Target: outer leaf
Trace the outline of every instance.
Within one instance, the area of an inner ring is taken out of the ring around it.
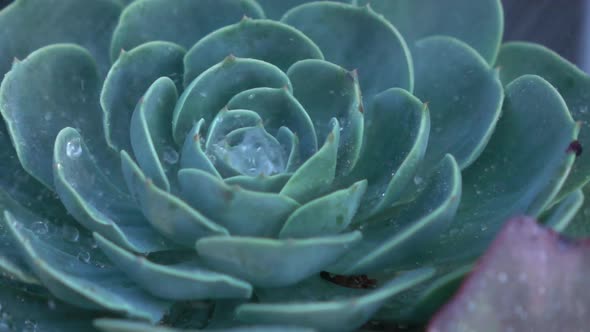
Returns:
[[[382,271],[387,269],[402,270],[422,265],[432,254],[432,246],[437,243],[441,231],[445,230],[455,215],[461,196],[461,175],[457,163],[451,155],[447,155],[426,181],[426,186],[412,202],[385,211],[366,221],[360,228],[363,232],[363,239],[356,248],[348,253],[333,266],[329,268],[330,271],[347,274],[356,274]]]
[[[360,232],[352,232],[339,235],[302,239],[277,240],[248,237],[211,237],[199,240],[196,245],[197,251],[207,264],[218,270],[248,281],[255,286],[264,287],[281,287],[294,284],[320,271],[347,251],[362,238]]]
[[[154,81],[163,76],[167,76],[176,82],[177,88],[181,88],[181,79],[184,70],[182,60],[186,51],[179,46],[168,42],[156,41],[141,45],[128,52],[122,52],[121,56],[115,61],[108,74],[101,92],[100,100],[103,111],[105,136],[110,147],[118,151],[123,150],[131,151],[131,143],[129,131],[132,115],[137,104]]]
[[[417,40],[434,35],[445,35],[457,38],[468,44],[480,53],[485,60],[490,64],[494,62],[498,53],[503,32],[503,14],[501,0],[480,0],[476,2],[471,0],[449,0],[445,1],[435,0],[356,0],[359,5],[369,4],[373,9],[382,14],[397,28],[410,44]]]
[[[0,290],[0,301],[2,305],[1,313],[2,317],[2,328],[6,331],[35,331],[58,332],[72,332],[85,331],[92,332],[96,331],[92,326],[91,322],[97,315],[97,313],[75,307],[62,302],[52,297],[47,298],[33,294],[24,290],[17,289],[5,280],[2,280]]]
[[[124,150],[121,155],[123,173],[129,190],[137,201],[149,223],[163,235],[176,242],[185,245],[192,245],[199,238],[212,235],[228,235],[227,229],[215,223],[193,209],[186,203],[175,196],[154,186]]]
[[[268,87],[281,88],[287,86],[291,90],[289,79],[275,66],[258,60],[237,58],[230,56],[220,63],[210,68],[202,74],[189,85],[181,96],[177,104],[172,122],[174,138],[178,145],[183,142],[185,136],[190,130],[194,122],[200,119],[204,119],[206,123],[210,123],[214,117],[227,103],[237,93],[257,87]]]
[[[88,252],[82,255],[79,251],[86,249],[79,244],[73,248],[68,248],[61,238],[45,237],[39,237],[29,229],[30,225],[37,220],[25,215],[13,216],[8,210],[4,215],[6,224],[28,264],[47,288],[58,298],[82,308],[105,309],[126,314],[130,316],[155,322],[161,319],[169,304],[165,302],[154,299],[136,287],[130,284],[130,281],[117,270],[106,266],[106,261],[87,258]]]
[[[99,232],[118,244],[132,251],[144,253],[171,248],[171,244],[167,241],[148,224],[130,197],[124,193],[104,175],[94,161],[95,157],[91,154],[77,131],[71,128],[64,128],[57,137],[54,149],[54,174],[56,190],[67,209],[81,224],[92,231]]]
[[[209,68],[231,54],[238,57],[258,59],[272,64],[285,71],[295,62],[305,59],[324,59],[320,49],[306,36],[294,28],[276,21],[266,20],[254,20],[246,17],[236,24],[224,27],[213,32],[199,41],[190,49],[185,58],[185,71],[184,82],[185,86]]]
[[[318,0],[283,0],[279,1],[273,0],[257,0],[257,2],[261,4],[264,10],[266,17],[271,19],[276,20],[280,19],[282,15],[290,9],[299,5],[310,2],[316,1]],[[352,3],[355,1],[347,0],[329,0],[332,1],[343,2],[348,3]],[[321,0],[319,1],[325,1]]]
[[[267,237],[276,236],[287,218],[300,204],[285,196],[277,194],[256,192],[243,189],[239,187],[230,187],[222,181],[203,171],[191,169],[184,169],[179,172],[179,181],[183,198],[197,210],[228,229],[232,234],[250,236],[262,236]]]
[[[555,89],[539,76],[524,76],[512,82],[507,88],[502,116],[498,123],[495,133],[483,154],[473,165],[463,172],[463,196],[457,216],[448,231],[444,235],[445,240],[440,249],[434,250],[439,259],[459,259],[477,255],[485,249],[507,218],[519,214],[539,215],[554,199],[565,180],[576,155],[566,152],[570,142],[576,138],[579,129],[574,123],[563,100]]]
[[[451,331],[456,332],[479,330],[483,327],[488,331],[584,331],[590,322],[584,313],[590,310],[590,288],[586,287],[590,264],[590,254],[587,241],[575,243],[560,237],[554,232],[541,228],[532,218],[516,218],[509,221],[490,249],[480,261],[474,272],[463,284],[460,291],[455,297],[432,321],[428,331],[435,332]]]
[[[361,8],[350,5],[331,2],[315,2],[294,8],[285,14],[281,21],[298,29],[308,36],[319,46],[327,60],[350,70],[358,69],[361,89],[366,100],[371,100],[374,95],[388,88],[397,87],[412,91],[413,85],[413,73],[411,56],[404,40],[397,30],[388,22],[368,8]]]
[[[154,184],[167,191],[171,190],[171,183],[176,185],[176,173],[178,169],[179,159],[172,136],[172,131],[170,125],[178,94],[173,82],[168,77],[163,77],[154,82],[147,91],[134,112],[131,120],[130,133],[134,154],[140,166],[147,176],[153,180]]]
[[[542,46],[528,43],[507,43],[501,48],[497,63],[500,68],[500,77],[503,83],[507,84],[518,77],[525,74],[533,74],[541,76],[554,86],[564,99],[574,120],[581,121],[583,128],[580,133],[579,140],[584,148],[590,147],[590,101],[590,77],[573,65],[552,51]],[[563,188],[559,198],[563,198],[567,194],[582,186],[590,180],[590,154],[584,152],[576,161],[566,183]]]
[[[128,50],[147,42],[157,40],[174,42],[188,49],[200,39],[216,29],[236,22],[244,16],[258,18],[263,16],[262,11],[255,1],[251,0],[202,0],[198,1],[186,0],[177,0],[172,3],[167,0],[142,0],[134,2],[125,8],[114,33],[111,45],[111,58],[114,62],[122,48]],[[214,15],[210,13],[218,13],[223,15]]]
[[[167,327],[157,326],[135,321],[116,319],[99,319],[94,321],[94,325],[103,332],[192,332],[203,331],[201,330],[192,330],[168,328]],[[249,326],[247,327],[243,327],[219,329],[207,329],[207,331],[214,332],[314,332],[315,330],[306,328],[302,328],[290,326]]]
[[[500,114],[503,98],[502,86],[495,71],[471,48],[458,40],[448,37],[430,37],[416,42],[412,50],[414,55],[416,84],[415,95],[429,105],[432,130],[429,137],[428,145],[422,167],[422,175],[427,172],[448,153],[454,156],[461,168],[467,167],[480,155],[492,135]]]
[[[205,268],[197,261],[186,261],[175,264],[165,265],[152,262],[143,257],[134,255],[117,246],[95,232],[94,236],[98,244],[109,259],[136,283],[156,297],[173,300],[188,300],[230,298],[250,298],[253,288],[247,283],[229,276],[211,271]]]
[[[32,52],[47,45],[59,43],[76,43],[89,50],[98,63],[100,77],[104,77],[110,66],[108,47],[112,33],[117,23],[122,7],[113,1],[107,0],[99,0],[86,3],[76,0],[17,0],[0,12],[0,49],[2,49],[2,58],[0,62],[0,77],[9,70],[12,59],[26,57]]]
[[[105,163],[112,159],[111,152],[104,148],[103,136],[98,101],[99,78],[94,61],[87,51],[77,46],[60,44],[46,47],[34,52],[24,61],[15,63],[11,72],[7,74],[0,88],[0,110],[6,122],[20,161],[24,169],[49,188],[53,188],[52,160],[53,144],[58,133],[63,128],[69,126],[77,128],[93,139],[89,148],[101,163],[102,168],[106,171],[110,170]]]
[[[564,235],[574,238],[581,238],[590,236],[590,199],[585,199],[581,208],[580,209],[578,214],[568,223],[566,229],[561,231]],[[590,186],[587,185],[583,187],[583,191],[584,197],[590,197]]]
[[[287,73],[293,85],[293,93],[313,121],[318,141],[323,142],[332,131],[331,118],[336,117],[341,127],[341,140],[339,144],[338,155],[339,162],[337,166],[339,173],[347,173],[358,159],[362,141],[363,129],[363,113],[362,99],[358,82],[356,71],[350,72],[329,62],[318,60],[303,60],[290,67]],[[307,145],[304,137],[299,136],[302,146]]]
[[[585,199],[581,189],[579,189],[569,194],[563,199],[552,207],[544,212],[540,218],[544,225],[558,232],[563,232],[570,224],[583,205]]]
[[[367,321],[383,304],[388,299],[405,289],[420,283],[432,276],[434,270],[428,269],[422,269],[403,274],[374,291],[368,294],[354,298],[326,302],[270,304],[244,304],[237,309],[237,318],[243,321],[270,324],[289,324],[295,322],[299,325],[317,329],[323,331],[353,331]]]

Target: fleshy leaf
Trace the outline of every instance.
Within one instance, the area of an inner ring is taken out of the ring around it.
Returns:
[[[293,85],[293,94],[303,107],[313,121],[319,142],[323,142],[332,130],[330,121],[333,117],[337,118],[341,127],[341,140],[338,155],[339,162],[337,166],[340,173],[346,173],[356,163],[361,146],[363,131],[363,109],[360,91],[356,71],[350,72],[329,62],[317,60],[303,60],[293,65],[287,73]],[[304,137],[299,136],[302,146]]]
[[[243,237],[234,236],[230,237],[210,237],[199,240],[196,245],[197,251],[206,263],[218,270],[245,280],[258,287],[281,287],[294,284],[320,271],[358,243],[362,237],[359,231],[337,235],[302,239],[294,239],[276,240],[263,238]]]
[[[582,189],[583,194],[585,198],[583,204],[580,209],[577,215],[570,221],[565,229],[561,231],[564,235],[574,238],[578,238],[589,237],[590,235],[590,187],[587,183]]]
[[[175,196],[153,185],[151,182],[125,151],[122,151],[121,156],[123,173],[128,187],[130,191],[141,208],[144,215],[152,226],[162,234],[171,240],[184,245],[192,245],[199,238],[212,235],[229,235],[227,229],[215,223],[193,209],[186,203]]]
[[[98,104],[99,78],[94,61],[87,51],[77,46],[69,44],[59,44],[45,47],[30,54],[27,59],[14,64],[13,68],[5,77],[0,88],[0,110],[5,120],[20,161],[24,169],[49,188],[53,188],[52,162],[53,158],[53,144],[58,133],[62,128],[70,126],[76,128],[93,139],[89,147],[101,164],[101,168],[106,171],[112,170],[106,164],[114,159],[111,151],[105,148],[101,123],[101,112]],[[25,3],[35,3],[35,1],[21,1]]]
[[[94,236],[99,246],[108,258],[132,280],[156,297],[173,300],[188,300],[230,298],[250,298],[253,288],[247,283],[229,276],[208,270],[197,261],[192,260],[166,265],[154,263],[143,257],[134,255],[117,246],[95,232]]]
[[[321,149],[298,168],[283,188],[281,194],[292,198],[300,203],[304,203],[312,199],[320,196],[328,190],[334,180],[336,169],[337,155],[340,139],[340,129],[338,121],[333,117],[330,123],[332,129]]]
[[[6,331],[74,332],[83,331],[92,332],[96,331],[92,326],[91,321],[98,316],[98,313],[86,310],[69,305],[53,297],[47,298],[43,296],[39,296],[18,288],[3,279],[0,283],[0,302],[2,306],[0,313],[2,315],[1,326]]]
[[[279,238],[301,238],[330,235],[339,233],[346,229],[352,220],[360,204],[367,187],[367,180],[362,180],[345,189],[336,191],[307,203],[296,210],[291,214],[279,234]]]
[[[184,59],[186,71],[184,78],[184,85],[186,86],[202,73],[231,54],[238,57],[258,59],[272,64],[285,71],[295,62],[305,59],[324,59],[320,49],[306,36],[299,31],[287,25],[272,20],[253,20],[245,17],[241,22],[217,30],[197,42],[189,51]]]
[[[363,239],[356,248],[345,255],[333,266],[327,270],[334,272],[348,274],[355,274],[382,271],[388,269],[402,270],[421,265],[422,261],[432,255],[432,246],[437,243],[440,233],[444,231],[455,215],[461,196],[461,175],[457,163],[451,155],[447,155],[433,172],[430,178],[426,179],[426,185],[414,200],[409,203],[383,211],[372,219],[367,220],[360,226],[363,233]]]
[[[468,44],[480,53],[485,60],[490,64],[494,63],[499,50],[503,32],[503,14],[501,0],[480,0],[476,2],[471,0],[448,0],[444,1],[436,0],[357,0],[358,5],[364,5],[369,4],[377,12],[384,15],[401,33],[409,44],[420,39],[436,35],[445,35],[457,38]]]
[[[487,147],[477,161],[463,172],[463,193],[457,216],[444,236],[445,240],[441,247],[433,250],[440,259],[460,260],[481,254],[508,218],[515,215],[522,214],[537,216],[551,204],[564,182],[574,162],[575,154],[567,152],[570,142],[576,139],[579,128],[574,123],[562,98],[552,86],[540,77],[526,75],[514,81],[507,86],[502,116],[498,122],[495,132]]]
[[[316,2],[295,7],[283,16],[282,21],[297,28],[312,39],[320,48],[324,54],[326,60],[350,70],[358,69],[361,89],[365,100],[370,101],[375,94],[392,87],[397,87],[412,91],[413,87],[413,73],[411,55],[404,40],[397,30],[387,21],[367,7],[362,8],[351,5],[331,2]]]
[[[300,155],[303,160],[308,159],[317,149],[317,145],[316,134],[310,116],[294,96],[287,90],[283,88],[279,89],[267,88],[257,88],[244,91],[236,95],[228,102],[227,106],[228,110],[237,109],[251,110],[257,113],[263,121],[264,129],[276,137],[278,132],[281,127],[288,127],[299,139]]]
[[[130,127],[131,143],[135,157],[139,165],[147,176],[152,180],[154,184],[166,191],[170,191],[171,184],[176,184],[176,174],[180,157],[176,150],[170,125],[178,94],[173,82],[166,76],[155,81],[146,92],[133,114]]]
[[[373,100],[366,114],[363,142],[358,163],[354,167],[350,174],[343,181],[349,181],[357,179],[367,179],[369,184],[357,219],[363,219],[387,208],[397,203],[409,183],[413,180],[425,152],[428,140],[430,125],[430,119],[428,107],[405,90],[394,88],[378,94]]]
[[[197,210],[228,229],[231,234],[250,236],[276,236],[289,215],[299,206],[296,202],[283,195],[251,191],[235,186],[230,186],[206,172],[194,169],[184,169],[179,172],[178,177],[183,198]]]
[[[0,77],[10,70],[11,61],[15,58],[24,58],[34,51],[47,45],[61,43],[73,43],[78,44],[87,49],[98,62],[100,77],[104,77],[110,66],[108,47],[122,8],[119,4],[108,0],[100,0],[88,2],[82,2],[78,0],[17,0],[0,12],[0,30],[2,34],[0,38],[0,49],[2,49],[2,58],[0,62]]]
[[[518,77],[527,74],[539,75],[553,85],[564,99],[574,120],[581,121],[583,128],[580,133],[579,140],[583,148],[590,147],[590,103],[590,76],[579,69],[552,51],[540,45],[518,42],[512,42],[502,46],[497,62],[500,68],[500,78],[505,85]],[[590,180],[590,153],[582,153],[577,159],[567,180],[560,194],[560,198],[582,186]]]
[[[256,18],[263,17],[263,12],[257,3],[252,0],[176,0],[172,3],[167,0],[146,0],[135,2],[125,8],[115,29],[111,44],[111,58],[114,62],[122,48],[128,50],[147,42],[157,40],[173,42],[188,49],[202,38],[214,30],[236,22],[244,16]],[[210,13],[219,13],[214,16]]]
[[[448,153],[454,156],[462,169],[468,166],[478,157],[491,137],[500,114],[503,98],[502,86],[495,71],[470,47],[456,39],[448,37],[430,37],[416,42],[413,51],[416,78],[415,95],[428,104],[430,112],[431,128],[427,149],[421,169],[422,176],[434,166]]]
[[[95,158],[88,150],[79,133],[70,127],[63,129],[57,136],[54,151],[54,176],[56,190],[67,209],[80,223],[90,230],[99,232],[127,249],[144,253],[152,251],[163,250],[170,248],[170,244],[150,226],[137,208],[131,197],[124,193],[102,173],[99,167],[94,162]]]
[[[585,313],[590,309],[590,289],[587,285],[587,276],[590,271],[590,254],[587,241],[573,242],[539,226],[533,218],[520,217],[510,220],[496,239],[490,249],[479,261],[474,271],[464,283],[454,299],[439,312],[431,322],[428,332],[459,332],[479,330],[483,327],[490,331],[584,331],[588,325],[588,317]]]
[[[95,327],[104,332],[192,332],[203,331],[201,330],[190,330],[170,328],[161,326],[155,326],[141,322],[118,319],[108,319],[107,318],[95,320],[94,323]],[[316,330],[305,328],[292,326],[290,324],[283,326],[251,326],[230,328],[212,329],[207,328],[207,331],[214,332],[313,332]]]
[[[200,119],[193,127],[185,139],[182,149],[180,160],[180,169],[189,168],[200,169],[213,175],[221,179],[221,177],[210,158],[208,157],[203,149],[204,145],[205,137],[203,132],[205,124],[203,119]]]
[[[118,152],[122,149],[131,152],[131,144],[129,130],[133,112],[137,104],[154,81],[163,76],[167,76],[175,82],[178,89],[182,87],[181,80],[183,73],[183,58],[186,51],[173,43],[158,41],[154,41],[139,46],[128,52],[123,52],[119,58],[112,66],[104,83],[100,98],[104,116],[104,127],[108,144]]]
[[[540,218],[542,222],[545,226],[558,232],[562,232],[567,228],[583,205],[585,198],[581,188],[572,192],[543,213]]]
[[[269,18],[275,20],[279,20],[283,15],[286,12],[290,9],[299,5],[310,2],[316,1],[318,0],[282,0],[278,1],[274,0],[257,0],[257,2],[261,4],[264,10],[265,15]],[[354,0],[329,0],[332,1],[342,2],[349,3],[354,3]],[[325,1],[321,0],[319,1]]]
[[[266,192],[273,193],[279,193],[291,176],[291,174],[283,173],[270,176],[260,175],[256,177],[242,175],[228,178],[224,180],[227,185],[232,186],[239,186],[244,189],[252,191]]]
[[[258,87],[268,87],[281,88],[287,86],[291,91],[291,85],[287,76],[275,66],[258,60],[237,58],[233,56],[229,56],[219,64],[213,66],[199,76],[189,85],[181,96],[174,111],[173,124],[173,133],[175,141],[180,145],[184,140],[185,136],[190,130],[194,123],[200,119],[204,119],[206,123],[210,123],[214,117],[227,103],[234,95],[242,91]]]
[[[365,295],[353,298],[323,302],[299,303],[245,304],[239,307],[236,314],[238,319],[250,323],[279,324],[287,324],[294,321],[299,325],[323,331],[353,331],[369,320],[374,313],[390,298],[402,291],[426,280],[432,276],[435,271],[426,268],[403,274],[380,287],[380,288]]]
[[[4,212],[5,227],[8,227],[27,263],[47,288],[58,298],[79,307],[91,309],[106,309],[153,322],[160,320],[170,303],[154,299],[135,286],[119,271],[107,265],[106,260],[90,256],[89,251],[79,243],[74,246],[67,246],[62,237],[42,237],[30,230],[31,224],[37,220],[28,215],[13,215],[9,211]],[[79,242],[83,240],[88,243],[81,232]],[[93,256],[100,256],[98,252],[93,252]]]

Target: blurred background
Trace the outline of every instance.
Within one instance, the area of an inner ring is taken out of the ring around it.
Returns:
[[[523,40],[537,42],[550,48],[577,65],[590,74],[590,0],[502,0],[505,13],[505,27],[504,40]],[[4,7],[14,0],[0,0],[0,8]]]

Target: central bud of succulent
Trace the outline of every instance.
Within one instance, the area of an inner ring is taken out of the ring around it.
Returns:
[[[235,130],[230,133],[223,139],[215,144],[212,149],[215,157],[225,161],[230,166],[241,173],[248,176],[271,175],[284,172],[286,167],[285,156],[284,150],[278,141],[261,127],[249,127]]]

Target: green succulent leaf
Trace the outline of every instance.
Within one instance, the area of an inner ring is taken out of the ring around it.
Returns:
[[[567,227],[563,230],[560,232],[566,236],[568,236],[577,239],[586,237],[590,236],[590,224],[589,220],[590,212],[590,199],[584,199],[583,204],[579,209],[579,213],[575,215],[573,219],[567,223]],[[590,197],[590,186],[586,185],[582,188],[583,197]]]
[[[237,186],[230,186],[206,172],[194,169],[183,169],[178,174],[182,197],[197,210],[228,229],[231,234],[249,236],[276,236],[287,218],[300,204],[286,196],[277,194],[257,192],[243,189]],[[200,190],[194,190],[197,186]]]
[[[175,109],[172,124],[174,138],[177,144],[182,144],[186,135],[197,120],[204,119],[206,123],[210,123],[214,117],[227,103],[233,96],[240,92],[257,87],[281,88],[286,86],[291,92],[291,85],[287,76],[274,65],[254,59],[243,59],[230,56],[218,64],[213,66],[199,76],[189,85],[181,96]]]
[[[348,274],[354,274],[378,272],[386,267],[401,270],[419,266],[432,254],[432,246],[437,243],[441,231],[445,230],[454,217],[461,198],[461,175],[457,163],[451,155],[447,155],[432,173],[430,178],[426,179],[426,186],[412,202],[385,211],[366,221],[361,227],[363,234],[363,239],[355,249],[350,252],[329,268],[330,271]]]
[[[103,174],[94,161],[95,160],[78,132],[72,128],[66,127],[57,136],[54,149],[54,176],[56,190],[67,209],[79,222],[91,231],[100,232],[122,246],[130,250],[142,253],[170,248],[170,244],[165,241],[163,237],[147,224],[141,212],[129,196],[123,192]]]
[[[399,202],[407,186],[411,183],[424,156],[428,140],[430,125],[429,107],[406,91],[398,88],[393,88],[376,95],[366,112],[363,142],[358,161],[349,175],[341,181],[348,181],[361,178],[368,180],[368,192],[363,198],[360,211],[357,219],[361,220],[386,209]]]
[[[191,330],[170,328],[159,326],[155,326],[141,322],[118,319],[98,319],[94,321],[94,325],[101,331],[106,332],[192,332],[203,331],[201,330]],[[303,328],[290,326],[250,326],[246,327],[211,329],[207,328],[207,331],[216,332],[314,332],[315,330],[307,328]]]
[[[2,328],[8,331],[36,331],[59,332],[70,332],[85,331],[92,332],[96,331],[92,325],[92,320],[98,316],[98,313],[82,309],[65,303],[55,298],[32,293],[17,286],[3,279],[0,285],[0,301],[2,304],[1,315],[2,313]]]
[[[387,300],[405,289],[416,285],[430,278],[435,272],[431,269],[422,269],[403,274],[385,284],[378,289],[360,297],[322,302],[301,303],[288,303],[256,304],[252,303],[241,305],[237,310],[236,315],[238,319],[249,323],[282,324],[296,321],[298,325],[316,329],[322,331],[352,331],[364,324]]]
[[[562,200],[555,204],[549,209],[544,211],[540,218],[544,225],[558,232],[563,232],[573,220],[582,207],[585,200],[584,194],[581,189],[578,189],[565,196]]]
[[[333,117],[337,118],[341,127],[341,134],[338,152],[338,173],[347,173],[357,160],[362,141],[363,127],[363,107],[356,71],[350,72],[329,62],[318,60],[303,60],[290,67],[287,73],[293,85],[293,94],[313,121],[318,141],[323,142],[333,129],[330,122]],[[307,145],[306,137],[298,135],[301,145]]]
[[[53,189],[53,144],[57,135],[62,128],[70,126],[78,129],[93,139],[88,147],[100,163],[101,168],[106,171],[116,171],[110,163],[113,159],[111,151],[105,149],[98,102],[99,78],[94,61],[87,51],[77,46],[69,44],[58,44],[45,47],[34,52],[21,62],[16,62],[11,71],[7,74],[0,87],[0,108],[20,161],[26,171],[49,188]]]
[[[430,112],[431,128],[427,149],[420,173],[426,173],[448,153],[454,156],[461,168],[467,167],[480,155],[493,133],[500,114],[503,98],[502,86],[495,70],[490,68],[483,58],[466,44],[449,37],[431,37],[416,42],[413,49],[416,81],[415,95],[428,104]]]
[[[32,224],[39,219],[30,214],[24,214],[14,215],[6,210],[4,214],[4,226],[8,228],[25,260],[46,287],[57,297],[64,301],[83,308],[94,309],[106,309],[153,322],[160,320],[170,303],[154,299],[132,283],[119,271],[107,265],[106,260],[100,258],[99,253],[93,252],[94,257],[89,256],[90,248],[79,243],[74,246],[66,244],[61,237],[42,235],[37,234],[31,230]],[[84,233],[80,233],[78,241],[88,243],[89,236]]]
[[[575,154],[568,153],[567,149],[571,141],[576,139],[579,129],[572,120],[565,103],[554,87],[540,77],[525,75],[507,85],[503,110],[494,135],[480,158],[463,172],[463,196],[457,215],[449,229],[444,235],[446,239],[439,250],[435,250],[438,257],[457,259],[474,256],[481,253],[497,233],[504,222],[511,216],[521,214],[536,216],[546,209],[561,188],[574,162]]]
[[[256,0],[262,7],[266,16],[267,17],[274,20],[279,20],[283,15],[286,12],[290,9],[305,3],[313,2],[317,0],[283,0],[279,1],[273,0]],[[354,1],[348,0],[329,0],[335,2],[354,3]],[[325,1],[323,0],[318,0],[320,1]]]
[[[302,238],[337,234],[343,231],[348,227],[360,204],[367,187],[367,181],[363,180],[357,182],[348,188],[334,192],[307,203],[296,210],[289,217],[279,234],[279,238]]]
[[[315,42],[323,52],[325,59],[350,70],[357,69],[359,73],[359,81],[363,95],[366,100],[371,100],[374,95],[389,88],[397,87],[412,91],[413,87],[413,73],[411,56],[405,41],[399,33],[390,23],[367,7],[362,8],[346,4],[324,1],[305,4],[288,11],[283,17],[281,21],[294,27],[301,31]]]
[[[188,49],[206,35],[217,29],[236,22],[244,16],[255,18],[261,18],[264,14],[258,4],[252,0],[202,0],[198,1],[186,0],[177,0],[172,3],[167,0],[138,0],[126,7],[121,16],[113,35],[110,50],[111,60],[116,60],[121,50],[128,50],[147,42],[157,40],[173,42]],[[222,15],[214,15],[210,13],[218,13]]]
[[[259,287],[282,287],[294,284],[316,273],[320,272],[323,268],[337,259],[361,240],[362,235],[357,231],[353,232],[327,236],[302,239],[288,239],[276,240],[272,239],[234,236],[230,237],[211,237],[200,239],[196,244],[196,248],[199,255],[211,267],[249,282],[253,285]]]
[[[0,49],[2,49],[2,59],[0,59],[0,77],[10,70],[11,62],[14,58],[22,59],[38,49],[52,44],[65,43],[72,43],[80,45],[89,51],[98,62],[98,70],[102,79],[110,67],[108,47],[113,32],[118,21],[122,6],[110,0],[99,0],[88,2],[83,2],[76,0],[17,0],[0,12],[0,24],[2,31],[0,38]]]
[[[166,191],[171,191],[171,184],[176,187],[176,175],[178,168],[179,155],[175,148],[170,125],[178,94],[173,81],[166,77],[157,80],[152,84],[138,104],[132,116],[130,127],[131,144],[138,163],[146,175],[152,180],[154,184]]]
[[[262,174],[255,177],[242,175],[238,176],[231,177],[224,180],[225,183],[230,186],[238,186],[244,189],[251,191],[265,192],[272,193],[279,193],[284,186],[290,178],[292,174],[285,173],[270,176],[266,176]]]
[[[184,61],[186,70],[184,78],[184,83],[187,87],[195,78],[212,66],[231,54],[238,57],[258,59],[272,64],[285,71],[295,62],[305,59],[324,59],[321,50],[306,36],[297,30],[282,23],[270,20],[254,20],[246,17],[236,24],[227,26],[213,32],[200,40],[189,50]]]
[[[182,60],[185,54],[185,50],[176,44],[159,41],[153,41],[141,45],[127,52],[122,52],[120,57],[115,61],[109,72],[102,88],[100,100],[103,111],[105,135],[109,146],[117,152],[121,150],[131,151],[131,139],[129,131],[133,112],[136,106],[153,82],[165,75],[174,81],[178,89],[182,88],[181,79],[184,71]]]
[[[503,13],[501,0],[481,0],[476,2],[469,0],[450,0],[446,1],[432,0],[356,0],[359,5],[369,5],[377,12],[384,15],[402,34],[409,44],[424,38],[436,35],[445,35],[459,39],[471,46],[490,64],[494,63],[499,50],[503,32]]]
[[[497,62],[500,68],[500,78],[505,85],[522,75],[532,74],[541,76],[554,86],[564,99],[574,120],[580,121],[583,127],[579,136],[579,141],[583,147],[590,147],[590,134],[588,130],[590,123],[590,92],[590,77],[572,64],[568,62],[552,51],[540,45],[520,42],[512,42],[502,46]],[[558,198],[562,198],[569,193],[585,185],[590,179],[590,156],[587,152],[578,157],[566,182]]]
[[[327,137],[325,143],[316,154],[315,154],[299,167],[280,192],[281,194],[292,198],[302,204],[310,200],[320,196],[329,190],[335,177],[337,159],[337,155],[340,139],[340,129],[338,121],[333,117],[330,123],[332,128],[331,132]]]
[[[250,298],[253,288],[247,283],[238,279],[206,269],[198,260],[193,259],[171,264],[158,264],[150,261],[145,257],[133,255],[96,233],[94,238],[107,257],[131,279],[153,295],[159,298],[174,300],[192,300],[216,298]]]
[[[228,230],[212,221],[197,211],[193,209],[186,203],[177,197],[163,190],[152,184],[137,165],[125,151],[122,151],[121,156],[122,167],[128,189],[141,208],[144,215],[151,226],[169,239],[177,243],[184,245],[193,245],[197,239],[205,236],[216,235],[229,235]]]

